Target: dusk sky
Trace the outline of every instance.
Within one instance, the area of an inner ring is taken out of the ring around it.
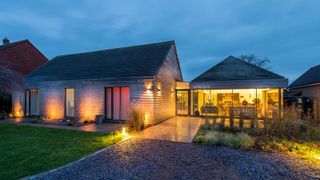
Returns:
[[[50,59],[58,55],[105,49],[126,46],[170,40],[175,40],[182,69],[184,80],[189,81],[229,55],[238,56],[242,54],[254,54],[260,57],[268,57],[271,61],[272,71],[287,77],[291,82],[308,69],[313,66],[320,64],[320,15],[319,10],[320,0],[297,1],[289,0],[283,1],[275,0],[261,1],[257,0],[227,1],[164,0],[104,1],[93,0],[73,1],[56,0],[48,1],[39,0],[35,1],[27,0],[13,1],[2,1],[0,8],[0,33],[2,37],[7,37],[12,41],[28,39],[42,52]]]

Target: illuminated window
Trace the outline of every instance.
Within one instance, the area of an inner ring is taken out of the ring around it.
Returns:
[[[75,110],[74,105],[74,89],[70,88],[66,88],[68,89],[65,89],[65,107],[66,113],[65,115],[69,117],[74,117],[74,108]]]

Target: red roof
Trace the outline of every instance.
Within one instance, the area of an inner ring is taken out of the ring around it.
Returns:
[[[41,65],[45,64],[49,60],[28,40],[24,40],[20,41],[14,42],[4,45],[0,45],[0,64],[2,64],[9,68],[14,70],[24,75],[28,74],[29,73],[33,70]]]

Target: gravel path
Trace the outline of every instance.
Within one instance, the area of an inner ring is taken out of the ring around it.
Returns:
[[[38,176],[34,179],[310,179],[309,175],[311,172],[315,175],[320,175],[320,171],[301,166],[297,169],[289,166],[293,164],[299,165],[300,161],[284,155],[261,152],[240,150],[221,147],[212,147],[196,144],[171,142],[158,140],[140,139],[132,139],[113,146],[103,151],[82,161],[75,163],[71,166]]]

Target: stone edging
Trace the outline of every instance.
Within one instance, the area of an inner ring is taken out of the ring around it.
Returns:
[[[28,177],[21,178],[21,180],[32,180],[44,175],[55,172],[61,169],[72,166],[74,164],[80,162],[97,154],[103,151],[116,145],[131,139],[133,138],[132,136],[127,138],[126,138],[120,141],[119,142],[112,145],[104,148],[93,153],[81,158],[82,159],[76,160],[65,165],[63,165],[54,169],[37,174],[30,176],[26,176]]]

